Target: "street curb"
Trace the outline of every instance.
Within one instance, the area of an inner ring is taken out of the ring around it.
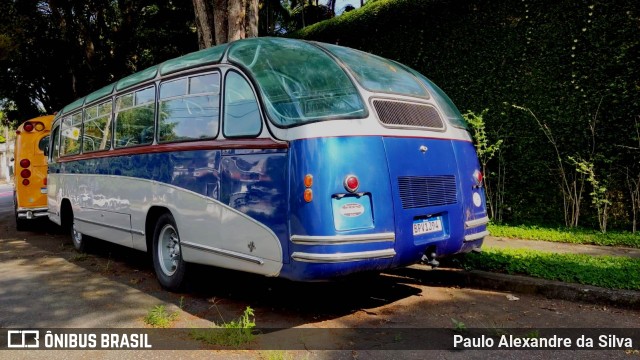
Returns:
[[[459,286],[464,287],[514,292],[524,294],[536,294],[545,296],[549,298],[577,301],[593,304],[635,309],[640,308],[640,291],[612,289],[607,289],[593,286],[541,279],[517,275],[512,275],[473,270],[469,271],[457,269],[430,269],[426,266],[420,265],[415,265],[399,271],[401,273],[406,271],[411,272],[410,276],[421,279],[425,283]]]

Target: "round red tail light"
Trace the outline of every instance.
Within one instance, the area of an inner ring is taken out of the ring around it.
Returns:
[[[26,168],[30,166],[30,161],[27,159],[23,159],[20,161],[20,165],[22,168]]]
[[[26,186],[30,184],[30,181],[27,179],[23,179],[22,183],[25,187]]]
[[[476,183],[476,185],[480,186],[482,184],[483,176],[482,172],[478,170],[476,170],[473,175],[473,177]]]
[[[24,128],[25,131],[29,132],[33,131],[34,127],[34,125],[32,123],[28,122],[26,123],[25,123],[23,128]]]
[[[31,171],[27,169],[23,169],[20,174],[21,176],[21,177],[25,178],[29,178],[31,175]]]
[[[347,175],[344,181],[344,186],[347,191],[353,193],[357,191],[359,187],[359,182],[358,178],[354,175]]]

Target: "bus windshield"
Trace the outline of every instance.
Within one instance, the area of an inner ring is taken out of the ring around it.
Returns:
[[[364,104],[356,88],[342,68],[329,56],[320,49],[308,43],[288,41],[283,39],[249,39],[232,44],[228,54],[228,59],[249,71],[263,94],[266,109],[275,125],[282,127],[289,127],[322,120],[341,118],[363,118],[367,113]]]

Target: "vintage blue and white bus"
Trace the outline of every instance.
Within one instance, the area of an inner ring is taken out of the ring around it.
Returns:
[[[196,263],[301,281],[327,280],[363,271],[380,271],[424,261],[435,265],[438,258],[481,248],[488,220],[478,158],[460,113],[448,97],[426,77],[404,65],[360,51],[335,45],[282,38],[252,38],[221,45],[172,59],[122,79],[72,103],[60,110],[52,127],[48,203],[50,220],[70,230],[74,246],[81,251],[94,237],[151,253],[157,278],[163,287],[175,291],[183,282],[187,263]]]

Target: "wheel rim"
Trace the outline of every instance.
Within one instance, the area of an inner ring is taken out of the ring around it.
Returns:
[[[158,258],[161,269],[165,275],[172,276],[177,271],[181,257],[179,239],[176,229],[172,225],[168,224],[161,229],[158,241]]]
[[[74,243],[78,246],[82,243],[82,233],[81,233],[77,230],[75,222],[73,222],[72,227],[72,239]]]

